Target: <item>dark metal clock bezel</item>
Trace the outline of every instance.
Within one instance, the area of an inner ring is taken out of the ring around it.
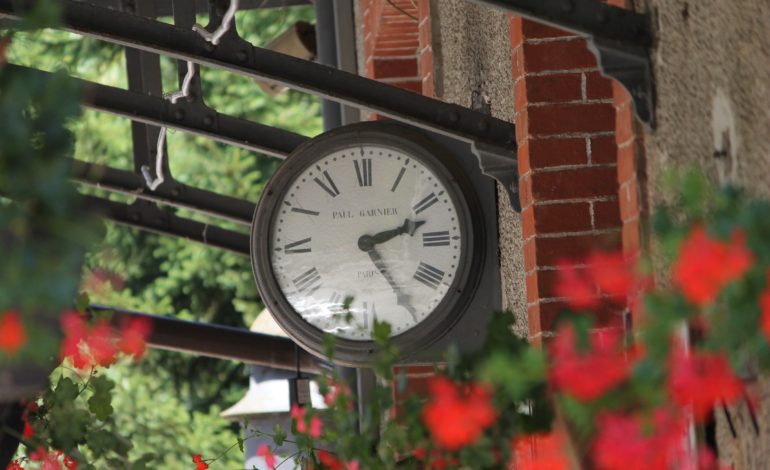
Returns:
[[[264,189],[254,216],[251,232],[251,262],[255,279],[265,305],[281,328],[303,348],[316,355],[324,357],[324,332],[307,322],[291,306],[277,283],[271,260],[271,234],[278,210],[288,189],[302,171],[327,155],[343,148],[359,146],[363,143],[381,145],[407,153],[430,169],[444,184],[457,209],[462,240],[457,273],[446,295],[426,318],[410,329],[392,337],[393,344],[398,347],[404,357],[428,347],[447,333],[460,317],[477,286],[483,261],[484,245],[484,230],[481,218],[481,207],[472,185],[450,153],[421,132],[396,123],[384,122],[367,122],[353,124],[324,133],[299,147],[280,165]],[[373,341],[352,340],[336,337],[334,361],[341,364],[359,366],[370,364],[378,348]]]

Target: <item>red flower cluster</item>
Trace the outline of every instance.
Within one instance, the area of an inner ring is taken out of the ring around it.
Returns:
[[[422,420],[429,429],[434,440],[438,446],[448,450],[457,450],[466,445],[474,443],[485,429],[493,423],[498,415],[491,403],[491,394],[489,390],[476,384],[470,384],[460,389],[446,377],[433,377],[429,384],[431,398],[422,410]]]
[[[11,355],[16,354],[21,347],[26,343],[27,339],[26,331],[21,321],[19,313],[14,310],[10,310],[0,315],[0,350]]]
[[[702,352],[693,352],[687,355],[681,347],[676,347],[670,361],[669,392],[676,403],[681,406],[691,405],[694,418],[698,421],[703,420],[717,401],[722,400],[728,403],[735,401],[741,396],[743,389],[743,384],[733,373],[726,358],[718,354]]]
[[[517,470],[568,470],[570,463],[568,458],[564,452],[565,441],[561,435],[554,432],[549,434],[523,435],[514,439],[512,447],[515,465],[513,468]]]
[[[585,259],[585,267],[581,268],[573,262],[559,262],[559,276],[555,289],[556,295],[567,299],[570,305],[575,309],[596,308],[600,302],[600,294],[605,295],[614,300],[625,300],[637,282],[634,265],[630,262],[619,252],[610,253],[594,252]]]
[[[658,410],[651,419],[647,420],[640,416],[619,414],[604,414],[599,416],[597,420],[598,433],[593,444],[593,456],[596,467],[601,470],[645,470],[675,468],[674,463],[681,460],[684,447],[683,442],[686,430],[686,420],[665,410]]]
[[[62,342],[60,355],[62,359],[70,358],[75,368],[84,369],[97,365],[102,366],[108,366],[114,363],[119,351],[138,359],[145,352],[146,340],[150,333],[152,325],[150,320],[143,318],[136,318],[125,321],[121,326],[120,336],[116,336],[112,328],[106,320],[97,321],[95,325],[89,325],[83,317],[73,310],[63,313],[60,320],[65,336]]]
[[[345,384],[339,384],[332,382],[329,385],[329,390],[323,398],[325,404],[329,407],[333,406],[339,397],[346,400],[351,395],[351,391],[349,387]],[[352,401],[347,403],[349,409],[351,409],[353,405]]]
[[[24,468],[21,464],[18,459],[12,461],[7,465],[6,470],[24,470]]]
[[[550,370],[550,380],[554,388],[569,394],[580,400],[587,401],[600,397],[608,391],[622,382],[629,376],[631,369],[631,361],[623,354],[620,333],[615,329],[592,334],[589,339],[590,347],[585,351],[578,351],[576,343],[576,333],[574,327],[568,324],[560,328],[557,336],[552,343],[550,349],[552,364]]]
[[[316,438],[320,438],[322,431],[322,421],[316,416],[312,416],[308,425],[306,415],[307,411],[306,409],[295,404],[291,409],[291,417],[296,423],[296,428],[299,433],[307,434],[311,437]]]
[[[68,470],[77,470],[78,466],[77,461],[63,454],[63,452],[59,450],[48,450],[43,447],[39,447],[34,451],[30,453],[29,457],[31,461],[41,462],[40,470],[62,470],[62,465]]]
[[[262,457],[269,469],[273,470],[275,469],[276,459],[269,445],[264,443],[259,446],[257,450],[256,455]]]
[[[745,234],[739,230],[734,231],[729,242],[723,242],[710,238],[703,227],[696,227],[684,241],[680,249],[679,257],[672,267],[672,278],[674,282],[681,290],[687,300],[699,306],[706,306],[714,302],[722,289],[728,283],[741,277],[750,267],[754,260],[754,256],[745,245]]]
[[[206,470],[210,467],[209,466],[202,458],[202,454],[197,454],[192,457],[192,462],[196,464],[196,470]]]

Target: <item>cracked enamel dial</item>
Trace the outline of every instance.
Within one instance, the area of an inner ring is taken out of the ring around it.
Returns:
[[[448,181],[422,159],[405,150],[378,143],[352,143],[316,157],[290,179],[276,202],[269,232],[270,264],[278,287],[295,312],[307,323],[320,330],[353,341],[370,341],[374,318],[390,323],[394,337],[410,330],[428,318],[449,292],[458,273],[463,246],[462,218],[458,206],[458,198]],[[346,298],[353,298],[348,310],[344,309]]]

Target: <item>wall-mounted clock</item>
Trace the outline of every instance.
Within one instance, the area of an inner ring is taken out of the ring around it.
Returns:
[[[323,356],[323,335],[328,332],[337,337],[335,359],[348,364],[365,364],[376,349],[371,336],[374,319],[387,321],[392,327],[393,342],[406,354],[427,346],[443,336],[457,320],[477,282],[484,251],[483,223],[479,219],[479,202],[471,184],[449,151],[421,132],[392,123],[375,122],[350,125],[323,134],[297,149],[278,169],[263,192],[252,226],[252,266],[263,300],[281,327],[307,350]],[[343,309],[347,297],[353,298],[348,310]]]

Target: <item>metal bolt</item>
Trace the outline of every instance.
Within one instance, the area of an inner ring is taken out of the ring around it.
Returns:
[[[247,60],[248,56],[247,52],[243,50],[237,52],[236,57],[237,60],[241,62],[245,62]]]
[[[452,111],[451,113],[450,111],[449,118],[450,122],[455,123],[459,121],[459,113],[456,111]]]
[[[185,114],[184,110],[180,109],[178,109],[174,111],[173,116],[176,120],[183,120],[185,116]]]

